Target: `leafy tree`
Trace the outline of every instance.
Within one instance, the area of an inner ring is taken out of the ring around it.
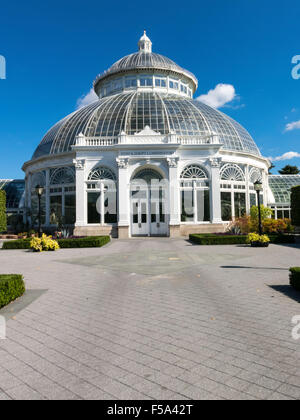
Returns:
[[[271,170],[275,168],[275,166],[272,162],[271,165],[268,171],[269,175],[273,174],[272,173],[271,171],[273,171]]]
[[[300,171],[297,166],[286,165],[285,167],[278,171],[282,175],[296,175],[300,173]]]
[[[252,206],[250,212],[250,230],[256,232],[258,231],[259,223],[258,206]],[[273,210],[263,205],[260,205],[262,223],[273,215]]]
[[[6,193],[4,190],[0,190],[0,232],[5,232],[7,229],[7,224],[6,207]]]

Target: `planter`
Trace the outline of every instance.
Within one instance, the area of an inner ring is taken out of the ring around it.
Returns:
[[[264,242],[260,242],[256,241],[258,242],[251,242],[251,247],[269,247],[269,242],[263,243]]]

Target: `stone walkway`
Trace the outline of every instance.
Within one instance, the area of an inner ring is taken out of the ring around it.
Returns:
[[[288,267],[300,264],[300,246],[271,246],[266,249],[253,249],[242,246],[195,246],[184,240],[156,239],[116,240],[102,249],[62,250],[56,253],[35,254],[27,251],[0,251],[1,273],[24,273],[27,287],[36,298],[22,310],[22,299],[17,303],[21,310],[10,317],[10,308],[6,309],[7,325],[7,340],[0,340],[0,399],[300,399],[300,342],[292,339],[292,317],[300,314],[300,293],[293,292],[288,285]]]

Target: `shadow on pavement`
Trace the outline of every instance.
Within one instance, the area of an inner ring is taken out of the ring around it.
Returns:
[[[289,271],[289,269],[288,268],[284,268],[268,267],[258,267],[240,266],[232,266],[228,265],[226,266],[220,266],[220,268],[232,268],[245,269],[262,270],[278,270]]]
[[[294,300],[299,303],[300,303],[300,292],[297,291],[290,286],[288,285],[271,285],[270,288]]]

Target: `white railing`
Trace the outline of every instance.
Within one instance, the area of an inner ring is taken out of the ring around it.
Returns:
[[[76,137],[76,147],[96,147],[111,146],[121,144],[133,145],[158,144],[171,144],[194,145],[216,144],[220,144],[220,140],[217,135],[197,136],[181,135],[179,136],[173,133],[167,135],[153,134],[144,134],[126,135],[125,133],[121,133],[119,136],[113,137],[87,137],[81,134]]]

